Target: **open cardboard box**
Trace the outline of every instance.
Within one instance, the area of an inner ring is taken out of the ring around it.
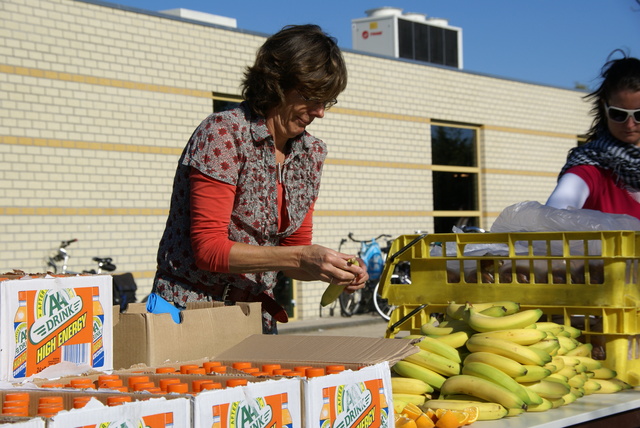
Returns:
[[[302,426],[334,426],[351,427],[366,426],[370,428],[393,427],[394,419],[390,373],[389,367],[398,361],[418,351],[411,340],[356,337],[324,336],[296,336],[253,335],[238,344],[217,355],[215,359],[229,365],[235,361],[247,361],[256,366],[271,363],[277,363],[284,367],[293,367],[303,365],[314,367],[324,367],[328,365],[344,365],[347,370],[337,374],[302,379]]]
[[[213,356],[239,343],[248,336],[261,334],[262,328],[261,303],[241,303],[231,306],[226,306],[220,302],[200,302],[196,304],[190,304],[182,313],[182,322],[177,324],[169,314],[152,314],[147,312],[146,304],[129,304],[126,313],[120,313],[118,305],[113,307],[113,333],[114,337],[113,358],[114,369],[126,369],[137,364],[144,364],[151,367],[161,366],[167,362],[189,361]]]

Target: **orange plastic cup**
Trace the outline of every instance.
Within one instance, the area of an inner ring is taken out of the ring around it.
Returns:
[[[200,392],[208,390],[218,389],[222,389],[222,384],[219,382],[209,382],[201,385],[201,390]]]
[[[271,375],[272,373],[273,375],[274,370],[282,368],[280,364],[263,364],[262,367],[262,371],[267,373]]]
[[[205,368],[201,367],[198,367],[198,368],[187,369],[187,374],[201,375],[205,375],[206,373],[206,372]]]
[[[247,368],[252,367],[252,364],[249,362],[234,362],[233,364],[232,362],[232,367],[237,370],[241,370]]]
[[[132,376],[127,379],[129,389],[133,390],[133,386],[135,383],[144,382],[149,382],[149,376],[145,375],[135,375],[137,376]]]
[[[248,374],[252,374],[260,371],[260,368],[256,367],[250,367],[246,368],[240,369],[244,372]]]
[[[187,394],[188,392],[188,384],[186,383],[172,383],[167,386],[167,392],[170,393]]]
[[[328,375],[330,373],[328,372],[337,373],[338,373],[345,370],[345,366],[343,365],[327,365],[325,368]]]
[[[209,373],[226,374],[227,372],[227,366],[213,366],[212,368],[211,366],[211,372]]]
[[[181,365],[179,370],[181,374],[187,374],[187,371],[190,369],[195,369],[200,367],[199,365],[191,364],[187,364],[185,365]]]
[[[12,393],[6,393],[4,397],[4,401],[25,401],[29,402],[30,398],[29,394],[27,393],[19,393],[16,392]]]
[[[161,390],[166,392],[167,390],[168,385],[172,384],[181,383],[181,380],[177,378],[161,378],[159,381],[159,385]]]
[[[110,406],[115,406],[124,404],[126,402],[131,402],[132,400],[133,399],[129,396],[122,395],[119,395],[115,396],[111,396],[107,397],[107,405]]]
[[[194,393],[199,393],[202,389],[202,385],[208,383],[213,383],[213,381],[209,379],[196,379],[198,380],[193,380],[191,383],[191,388]]]
[[[77,409],[83,407],[90,401],[92,397],[90,396],[81,396],[79,397],[74,397],[73,402],[73,407]]]
[[[87,378],[75,378],[70,380],[70,383],[69,383],[72,388],[81,389],[95,389],[95,385],[91,379]]]
[[[175,368],[171,367],[159,367],[154,371],[158,374],[170,373],[174,373],[176,372]]]
[[[150,388],[155,388],[156,386],[154,382],[149,381],[147,382],[138,382],[133,384],[133,388],[131,388],[135,391],[144,391],[149,389]]]
[[[247,385],[248,381],[245,379],[237,378],[233,378],[235,379],[230,379],[226,381],[226,387],[231,387],[242,386]]]
[[[205,369],[206,373],[211,373],[213,367],[219,367],[221,366],[221,362],[217,361],[209,361],[203,363],[203,368]]]
[[[315,377],[320,377],[325,375],[325,372],[324,368],[307,368],[305,372],[306,377],[310,378]]]
[[[117,387],[122,387],[123,383],[122,379],[114,379],[112,380],[108,380],[98,381],[98,387],[101,388],[107,388],[111,389]]]

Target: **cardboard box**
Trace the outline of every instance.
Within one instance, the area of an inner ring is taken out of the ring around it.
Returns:
[[[323,336],[284,336],[260,335],[249,337],[237,345],[217,355],[216,359],[225,363],[236,361],[248,361],[257,366],[269,363],[277,363],[284,367],[292,368],[299,365],[307,365],[313,367],[324,367],[328,365],[344,365],[347,370],[337,374],[311,378],[303,380],[303,427],[326,426],[347,428],[352,427],[391,428],[394,424],[391,383],[389,366],[419,350],[408,340],[355,337]]]
[[[30,418],[8,417],[0,417],[0,428],[45,428],[45,421],[41,418]]]
[[[279,427],[302,428],[301,401],[301,392],[300,379],[293,379],[269,380],[258,382],[254,382],[247,385],[223,390],[212,390],[201,393],[193,397],[193,427],[239,427],[243,426],[260,427]]]
[[[220,302],[203,302],[197,305],[191,305],[182,312],[182,322],[177,325],[169,314],[151,314],[147,312],[145,304],[130,304],[126,313],[119,313],[119,307],[113,307],[114,365],[115,369],[126,369],[136,364],[144,364],[151,367],[161,366],[167,362],[188,361],[213,356],[237,344],[250,335],[260,335],[262,331],[261,303],[239,303],[233,306],[226,306]]]
[[[153,396],[149,394],[131,394],[112,392],[100,392],[88,390],[35,389],[24,389],[15,388],[0,390],[0,401],[4,402],[5,394],[13,392],[29,392],[29,415],[34,416],[33,421],[46,421],[47,428],[62,428],[77,427],[88,428],[111,427],[143,427],[154,428],[187,427],[191,426],[191,405],[189,397],[181,395]],[[64,410],[49,418],[34,417],[38,412],[39,398],[57,396],[61,397]],[[115,395],[124,396],[130,396],[133,401],[118,406],[110,407],[106,405],[108,398]],[[74,398],[80,396],[84,397],[89,396],[93,397],[85,407],[78,409],[74,409]],[[18,420],[22,419],[27,422],[26,418],[14,418]]]
[[[110,275],[46,276],[25,276],[19,279],[8,279],[1,282],[0,289],[0,329],[3,333],[0,360],[2,380],[21,381],[62,363],[71,372],[80,373],[90,368],[109,370],[113,368],[112,301],[112,279]]]

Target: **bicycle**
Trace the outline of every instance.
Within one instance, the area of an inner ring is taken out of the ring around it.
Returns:
[[[120,307],[121,312],[125,310],[128,304],[136,301],[135,294],[137,290],[137,285],[133,276],[130,272],[121,274],[112,275],[113,283],[113,304]],[[70,256],[67,250],[68,246],[78,241],[77,238],[61,242],[59,246],[46,260],[46,264],[48,271],[54,274],[78,274],[80,273],[68,270],[68,263]],[[110,257],[105,258],[93,257],[92,261],[98,264],[96,269],[83,270],[81,274],[100,274],[104,272],[112,272],[116,270],[116,266]]]
[[[365,287],[349,294],[344,291],[339,297],[341,316],[348,317],[358,313],[376,312],[384,319],[388,321],[391,313],[395,308],[379,295],[378,290],[379,282],[387,255],[392,243],[391,235],[382,234],[370,240],[358,240],[353,237],[353,233],[349,233],[348,238],[352,241],[360,244],[358,255],[365,263],[369,277]],[[392,277],[395,283],[410,283],[410,272],[408,263],[402,263],[397,266]],[[339,245],[339,252],[345,243],[348,239],[342,239]],[[386,239],[386,245],[381,248],[379,240]]]

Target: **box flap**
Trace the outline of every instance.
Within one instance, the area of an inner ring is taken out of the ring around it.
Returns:
[[[235,345],[248,336],[258,334],[262,331],[261,316],[261,303],[239,303],[233,306],[215,305],[210,304],[200,309],[187,309],[182,312],[182,322],[178,324],[174,322],[170,314],[152,314],[145,312],[137,312],[140,305],[131,305],[126,313],[119,314],[119,321],[114,327],[114,366],[117,370],[141,363],[151,366],[157,366],[169,361],[190,361],[213,356]]]
[[[353,364],[364,364],[368,365],[388,361],[391,365],[419,350],[407,340],[360,337],[291,335],[284,336],[274,335],[254,335],[247,338],[235,346],[217,355],[216,359],[228,361],[250,361],[258,358],[262,361],[293,361],[315,363]]]

